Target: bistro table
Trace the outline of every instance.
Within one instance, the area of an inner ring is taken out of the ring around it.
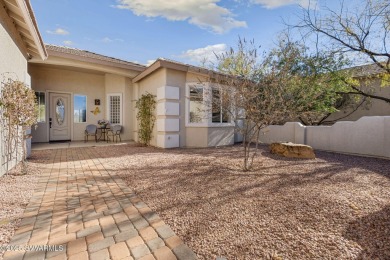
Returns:
[[[107,133],[110,128],[109,126],[101,126],[97,128],[100,130],[100,135],[98,139],[100,141],[106,141]]]

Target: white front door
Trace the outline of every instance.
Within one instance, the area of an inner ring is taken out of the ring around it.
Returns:
[[[70,140],[71,138],[71,94],[55,93],[50,93],[50,97],[49,128],[49,141],[55,141]]]

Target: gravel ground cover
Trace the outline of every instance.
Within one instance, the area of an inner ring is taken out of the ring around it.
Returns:
[[[312,160],[286,159],[270,154],[267,147],[261,147],[261,155],[256,158],[255,163],[256,169],[250,172],[241,172],[242,154],[239,146],[203,149],[172,149],[168,150],[132,145],[82,148],[87,154],[89,149],[98,149],[98,160],[102,160],[107,169],[121,176],[126,182],[185,242],[198,255],[199,259],[215,259],[218,255],[229,259],[390,259],[390,160],[360,157],[321,152],[316,152],[317,158]],[[17,225],[17,214],[11,215],[10,211],[22,211],[30,196],[40,163],[45,163],[45,159],[51,151],[33,151],[33,157],[30,163],[31,174],[23,176],[17,181],[11,176],[7,176],[9,184],[5,185],[6,179],[0,178],[1,212],[0,219],[15,219],[11,227]],[[5,231],[8,224],[0,225],[1,244],[7,243],[9,235],[13,231]],[[12,202],[14,196],[20,198]]]
[[[184,149],[162,150],[154,148],[134,147],[110,147],[104,150],[106,165],[122,177],[152,209],[157,212],[201,259],[215,259],[218,255],[231,259],[390,259],[390,160],[385,160],[322,152],[316,152],[317,158],[310,160],[288,159],[269,154],[267,146],[261,147],[261,155],[256,158],[255,164],[257,169],[250,172],[241,172],[241,151],[239,146],[207,149]]]
[[[7,245],[14,234],[17,227],[18,227],[25,208],[26,208],[32,195],[37,182],[39,173],[40,173],[38,165],[34,163],[29,163],[27,166],[27,174],[21,176],[21,170],[20,165],[11,170],[9,173],[0,177],[0,245]],[[0,250],[0,260],[5,251]]]

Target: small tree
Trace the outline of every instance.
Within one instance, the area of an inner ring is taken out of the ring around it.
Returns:
[[[151,93],[147,93],[142,95],[140,99],[136,103],[136,108],[138,109],[137,116],[138,123],[139,125],[138,136],[142,144],[146,145],[150,145],[150,142],[153,136],[152,135],[155,122],[156,118],[155,113],[156,104],[155,95],[149,94]]]
[[[277,48],[259,57],[258,50],[253,41],[249,42],[240,39],[237,50],[231,49],[227,52],[218,56],[219,63],[218,70],[225,74],[219,76],[215,81],[219,85],[221,98],[212,98],[229,113],[236,125],[236,130],[243,135],[244,159],[244,171],[250,170],[257,152],[261,130],[269,125],[280,124],[299,118],[304,118],[308,120],[315,120],[335,111],[337,102],[343,97],[338,93],[343,91],[349,79],[347,75],[339,71],[342,66],[342,59],[334,61],[334,57],[329,57],[324,54],[308,54],[304,47],[296,43],[282,40]]]
[[[8,78],[7,80],[3,80],[1,88],[0,103],[1,114],[0,118],[3,129],[3,135],[5,140],[4,144],[6,148],[5,150],[7,154],[7,172],[9,162],[11,162],[15,155],[18,160],[18,150],[21,145],[22,147],[22,151],[23,173],[26,169],[25,164],[26,152],[24,140],[25,131],[33,125],[37,123],[38,112],[38,108],[35,93],[25,83],[18,81],[14,81]]]

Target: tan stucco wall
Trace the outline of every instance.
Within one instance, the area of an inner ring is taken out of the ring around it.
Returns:
[[[209,81],[209,77],[202,75],[194,73],[188,72],[186,76],[186,81],[189,82],[199,82],[199,83],[203,82],[207,82]]]
[[[2,76],[3,73],[10,73],[9,75],[12,79],[21,81],[26,83],[30,86],[30,80],[27,74],[27,61],[24,55],[21,50],[19,40],[21,39],[17,39],[18,36],[14,35],[14,28],[10,28],[8,25],[9,21],[6,21],[7,18],[1,15],[0,16],[0,74],[0,78],[4,78]],[[15,37],[11,37],[12,34]]]
[[[72,140],[83,140],[85,127],[89,124],[96,124],[99,119],[105,118],[106,109],[105,102],[105,82],[104,75],[83,72],[79,72],[72,70],[61,69],[38,66],[30,63],[29,69],[32,79],[32,88],[37,91],[41,91],[46,92],[46,123],[39,123],[37,129],[33,131],[33,142],[49,142],[48,127],[48,96],[50,91],[55,92],[65,92],[73,94],[87,95],[87,110],[86,115],[87,119],[87,123],[73,123],[73,131]],[[100,99],[101,103],[100,109],[101,113],[95,115],[89,111],[95,110],[94,99]],[[73,112],[73,95],[72,97],[72,114]]]
[[[11,23],[12,24],[5,13],[4,9],[1,5],[0,16],[0,81],[5,77],[5,79],[9,77],[14,80],[18,80],[30,85],[30,78],[27,72],[27,61],[21,49],[20,42],[21,41],[20,36],[16,34],[15,29],[11,27]],[[7,166],[6,154],[3,137],[3,125],[0,125],[0,176],[6,173],[6,171],[13,168],[21,158],[20,148],[18,149],[20,155],[16,159],[8,161],[8,165]]]
[[[370,99],[371,104],[366,110],[363,105],[356,111],[350,115],[338,121],[356,121],[364,116],[390,116],[390,104],[380,100],[374,99]],[[380,79],[374,79],[367,82],[369,84],[374,88],[374,95],[390,98],[390,86],[385,87],[381,87],[381,83]],[[349,109],[347,110],[340,111],[331,115],[327,120],[335,120],[345,116],[349,114],[353,109]]]
[[[167,85],[173,87],[178,87],[180,92],[179,107],[180,114],[179,119],[180,126],[179,137],[179,141],[180,147],[183,147],[188,146],[187,143],[187,138],[191,136],[187,134],[187,133],[185,125],[185,103],[186,98],[185,95],[186,91],[185,90],[187,73],[185,72],[168,69],[167,72]]]
[[[122,140],[133,140],[133,125],[132,121],[133,113],[131,108],[132,96],[132,89],[131,80],[123,76],[111,74],[105,74],[105,92],[107,96],[107,94],[122,93],[122,124],[121,122],[122,128],[123,126],[121,136]],[[106,114],[106,118],[108,118],[107,109],[107,103],[105,103],[105,109],[104,113]]]
[[[167,80],[166,70],[165,68],[161,68],[153,73],[147,77],[138,82],[138,97],[134,98],[137,99],[141,97],[141,95],[146,93],[147,92],[157,96],[157,89],[166,85]],[[157,145],[157,125],[155,124],[152,135],[153,135],[152,139],[150,143],[153,147]],[[135,109],[134,114],[135,116],[137,112]],[[138,129],[134,127],[135,131]]]
[[[208,131],[207,127],[187,127],[185,132],[187,137],[186,140],[186,147],[207,147],[208,145]]]
[[[138,87],[138,98],[144,93],[148,92],[156,95],[158,88],[166,86],[179,88],[180,95],[179,104],[180,115],[179,116],[180,127],[179,136],[180,140],[179,143],[180,147],[204,147],[213,146],[230,145],[234,143],[234,127],[186,127],[185,117],[186,109],[186,82],[208,82],[208,77],[197,74],[170,69],[161,68],[137,83]],[[155,146],[157,141],[156,138],[158,133],[155,126],[153,133],[153,138],[151,142],[151,145]],[[158,116],[157,119],[168,118],[177,118],[177,116]],[[166,100],[158,102],[178,102],[173,100]]]

